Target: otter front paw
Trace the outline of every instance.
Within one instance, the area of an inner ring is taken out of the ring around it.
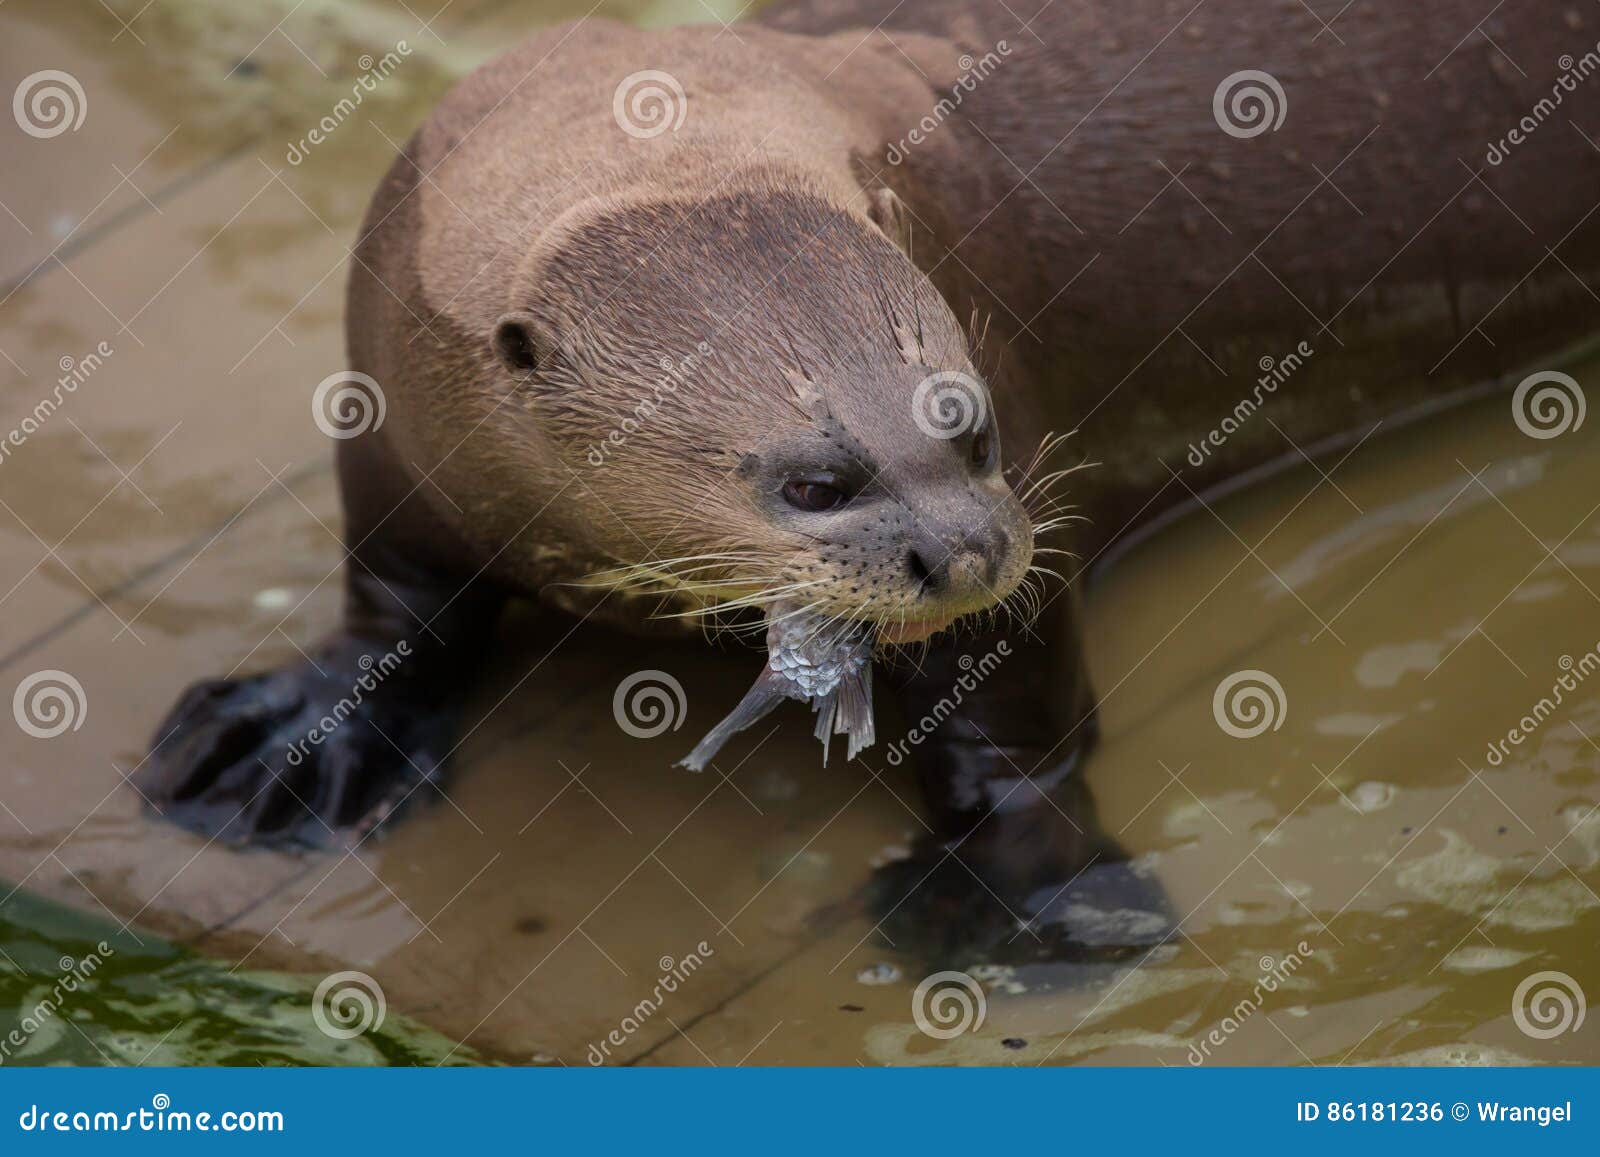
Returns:
[[[878,869],[870,889],[870,906],[889,945],[935,968],[1044,962],[1103,964],[1141,956],[1170,936],[1174,926],[1164,891],[1156,880],[1127,860],[1099,860],[1070,872],[1065,864],[1039,879],[1037,886],[1021,892],[1007,890],[990,865],[930,840],[917,848],[911,858]]]
[[[406,641],[390,644],[342,638],[322,648],[310,661],[245,679],[208,681],[190,687],[157,731],[148,757],[132,781],[163,816],[191,830],[232,843],[292,843],[327,845],[365,833],[424,782],[436,777],[453,739],[453,713],[435,697],[422,694],[420,672],[406,668],[420,661]]]
[[[959,967],[976,963],[1067,962],[1089,964],[1108,963],[1143,954],[1172,935],[1175,925],[1162,884],[1100,830],[1088,792],[1068,789],[1019,812],[992,811],[964,836],[944,841],[925,838],[914,847],[912,857],[879,868],[869,892],[870,905],[888,942],[934,967]]]

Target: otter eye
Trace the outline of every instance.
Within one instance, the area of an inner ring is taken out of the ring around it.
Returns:
[[[844,491],[829,483],[812,480],[791,480],[784,485],[783,494],[786,501],[795,508],[811,512],[825,512],[838,508],[848,501],[848,496]]]
[[[989,464],[993,453],[994,440],[989,429],[985,428],[976,433],[972,440],[970,448],[970,460],[974,466],[983,467]]]

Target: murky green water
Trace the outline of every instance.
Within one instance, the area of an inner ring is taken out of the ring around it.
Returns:
[[[244,1066],[249,1065],[388,1065],[471,1064],[471,1050],[454,1050],[452,1041],[388,1009],[380,1023],[348,1039],[330,1035],[316,1021],[314,991],[322,979],[259,971],[231,971],[167,941],[19,893],[0,908],[0,1065]],[[349,1026],[330,1020],[336,1031]]]

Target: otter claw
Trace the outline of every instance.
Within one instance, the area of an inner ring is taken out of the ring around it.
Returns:
[[[351,706],[351,686],[364,671],[357,648],[335,648],[317,661],[240,680],[209,681],[190,687],[158,730],[147,759],[131,778],[149,805],[179,825],[229,843],[293,843],[323,846],[369,832],[420,784],[436,778],[438,761],[433,753],[448,750],[450,713],[418,699],[399,676]]]

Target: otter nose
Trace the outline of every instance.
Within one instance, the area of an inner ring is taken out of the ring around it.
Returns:
[[[937,593],[948,583],[948,569],[942,556],[936,555],[930,558],[930,552],[913,547],[908,556],[908,567],[911,578],[925,593]]]
[[[908,572],[923,594],[935,595],[947,593],[953,588],[962,591],[991,583],[1006,545],[1006,535],[1000,530],[976,530],[961,535],[952,545],[931,537],[913,546],[908,555]]]

